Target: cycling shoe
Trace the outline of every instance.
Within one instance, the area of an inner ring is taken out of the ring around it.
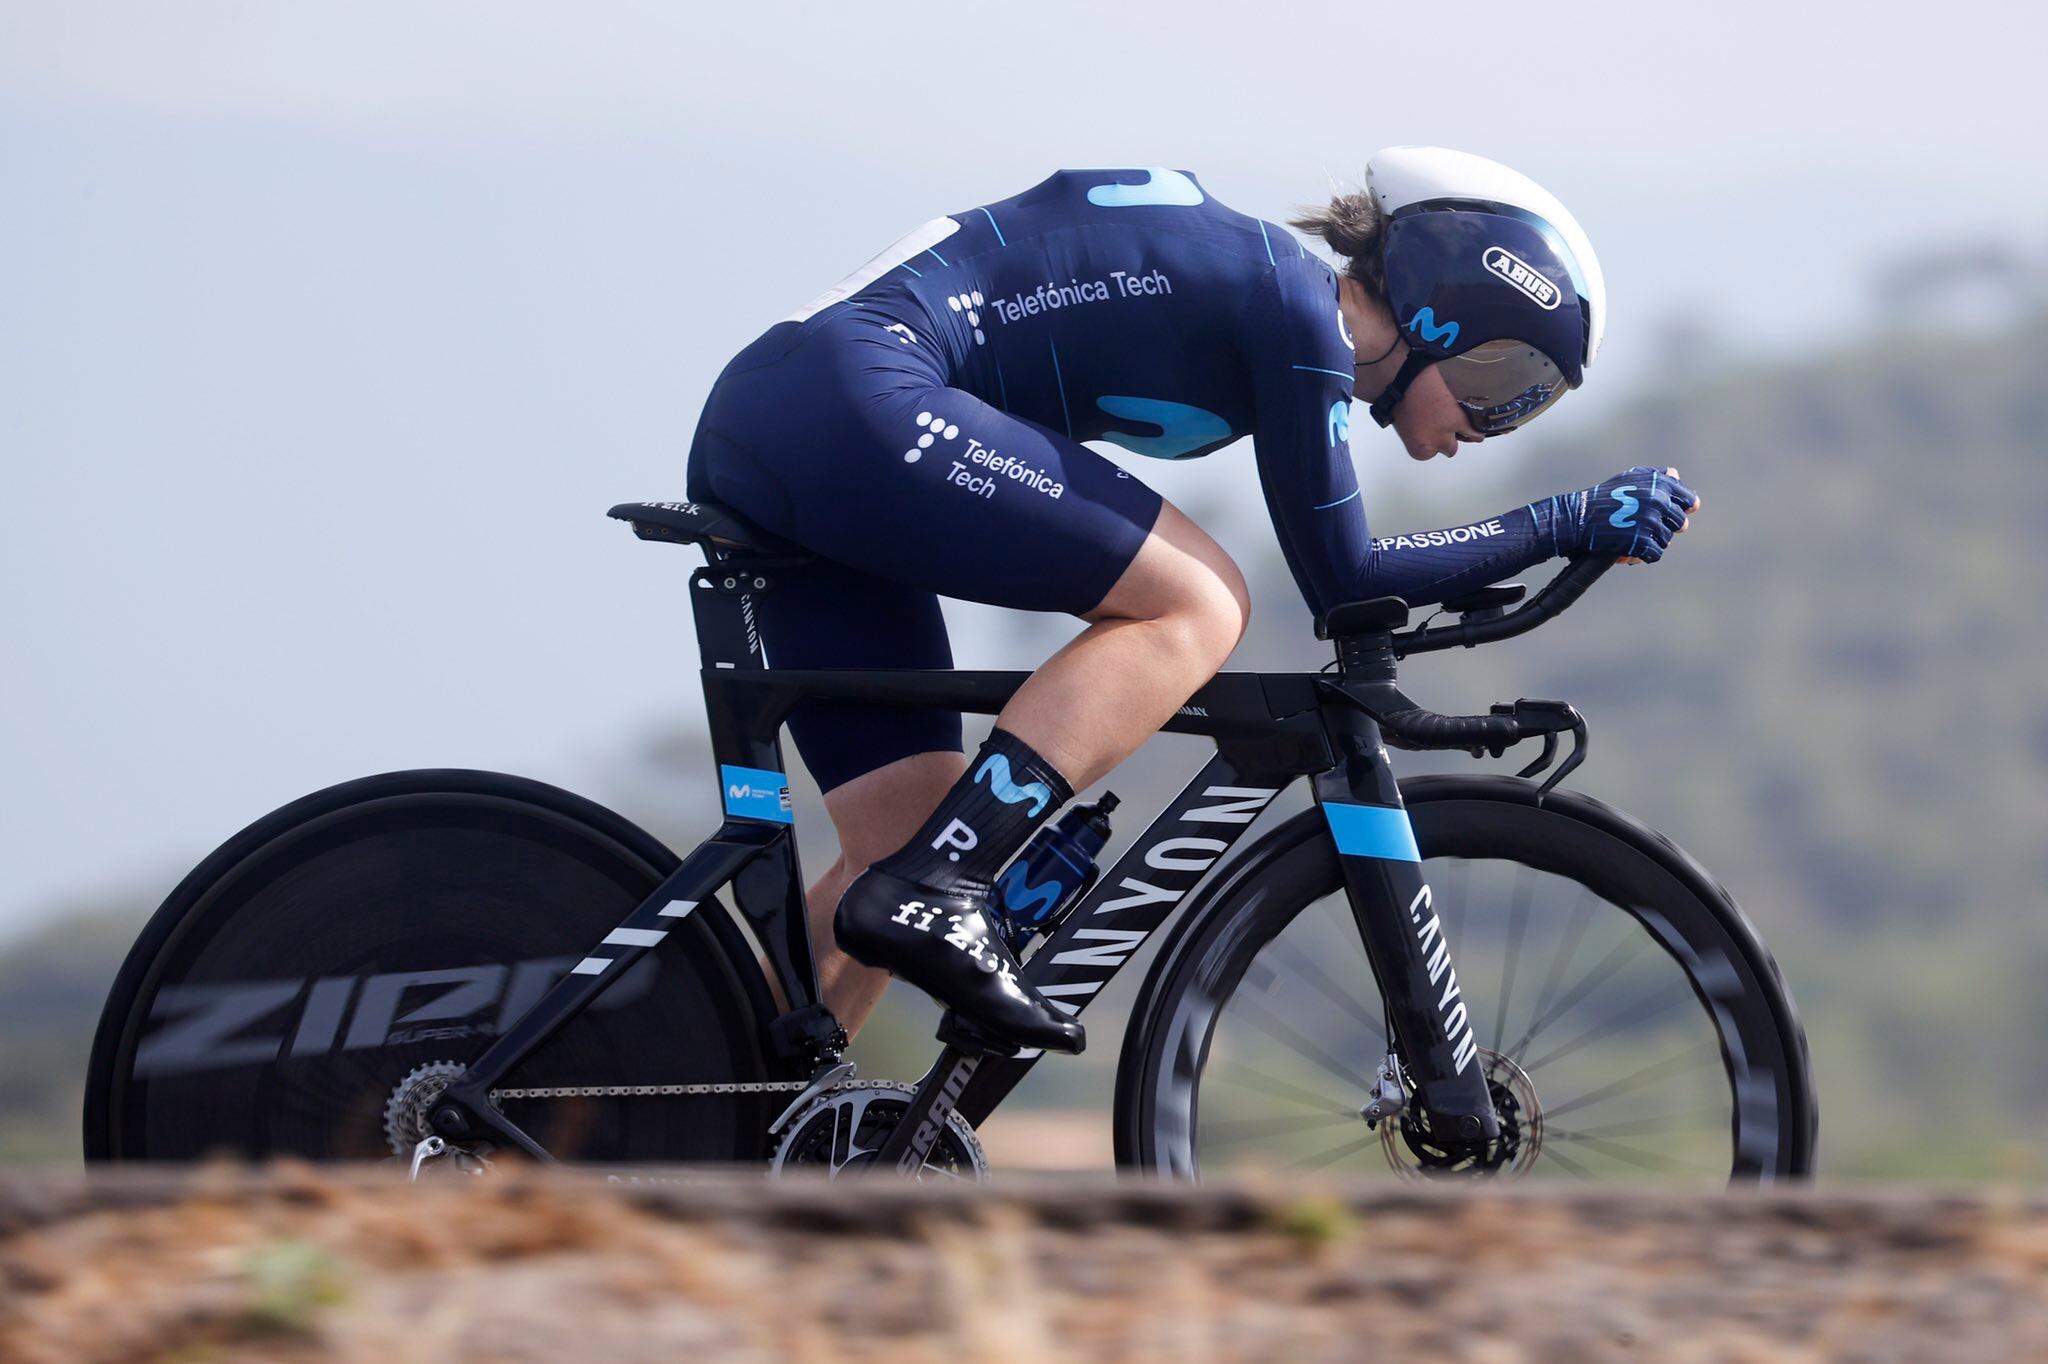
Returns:
[[[871,868],[858,876],[842,897],[835,913],[835,934],[840,947],[861,963],[888,970],[957,1012],[986,1036],[1019,1047],[1078,1054],[1085,1046],[1085,1029],[1022,979],[1019,966],[982,896],[930,888],[878,868]]]

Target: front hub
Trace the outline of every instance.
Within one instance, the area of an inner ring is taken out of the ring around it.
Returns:
[[[1436,1131],[1427,1115],[1411,1108],[1380,1128],[1383,1148],[1393,1170],[1407,1178],[1422,1179],[1464,1176],[1522,1178],[1531,1169],[1542,1146],[1543,1113],[1532,1082],[1525,1071],[1505,1054],[1481,1047],[1478,1054],[1499,1125],[1498,1136],[1490,1141],[1476,1131],[1477,1119],[1456,1120],[1458,1131]]]

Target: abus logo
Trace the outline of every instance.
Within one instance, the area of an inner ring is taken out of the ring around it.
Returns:
[[[1516,288],[1546,310],[1554,310],[1562,298],[1561,290],[1539,271],[1505,248],[1494,246],[1488,248],[1483,256],[1483,265],[1488,271]]]

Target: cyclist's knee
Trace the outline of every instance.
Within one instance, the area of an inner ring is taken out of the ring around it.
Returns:
[[[1192,653],[1219,665],[1242,638],[1250,618],[1250,594],[1241,570],[1217,542],[1170,503],[1163,506],[1157,523],[1122,578],[1089,619],[1127,619],[1159,622],[1185,641]]]
[[[1225,555],[1219,564],[1205,567],[1185,584],[1186,602],[1174,619],[1188,641],[1192,652],[1213,667],[1219,667],[1241,640],[1248,626],[1250,611],[1249,595],[1240,569]]]

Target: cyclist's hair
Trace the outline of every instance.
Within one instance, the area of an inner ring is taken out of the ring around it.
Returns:
[[[1369,192],[1341,193],[1335,194],[1324,208],[1303,210],[1288,222],[1295,229],[1320,236],[1335,253],[1345,259],[1344,273],[1359,283],[1374,299],[1386,299],[1384,259],[1385,221]]]

